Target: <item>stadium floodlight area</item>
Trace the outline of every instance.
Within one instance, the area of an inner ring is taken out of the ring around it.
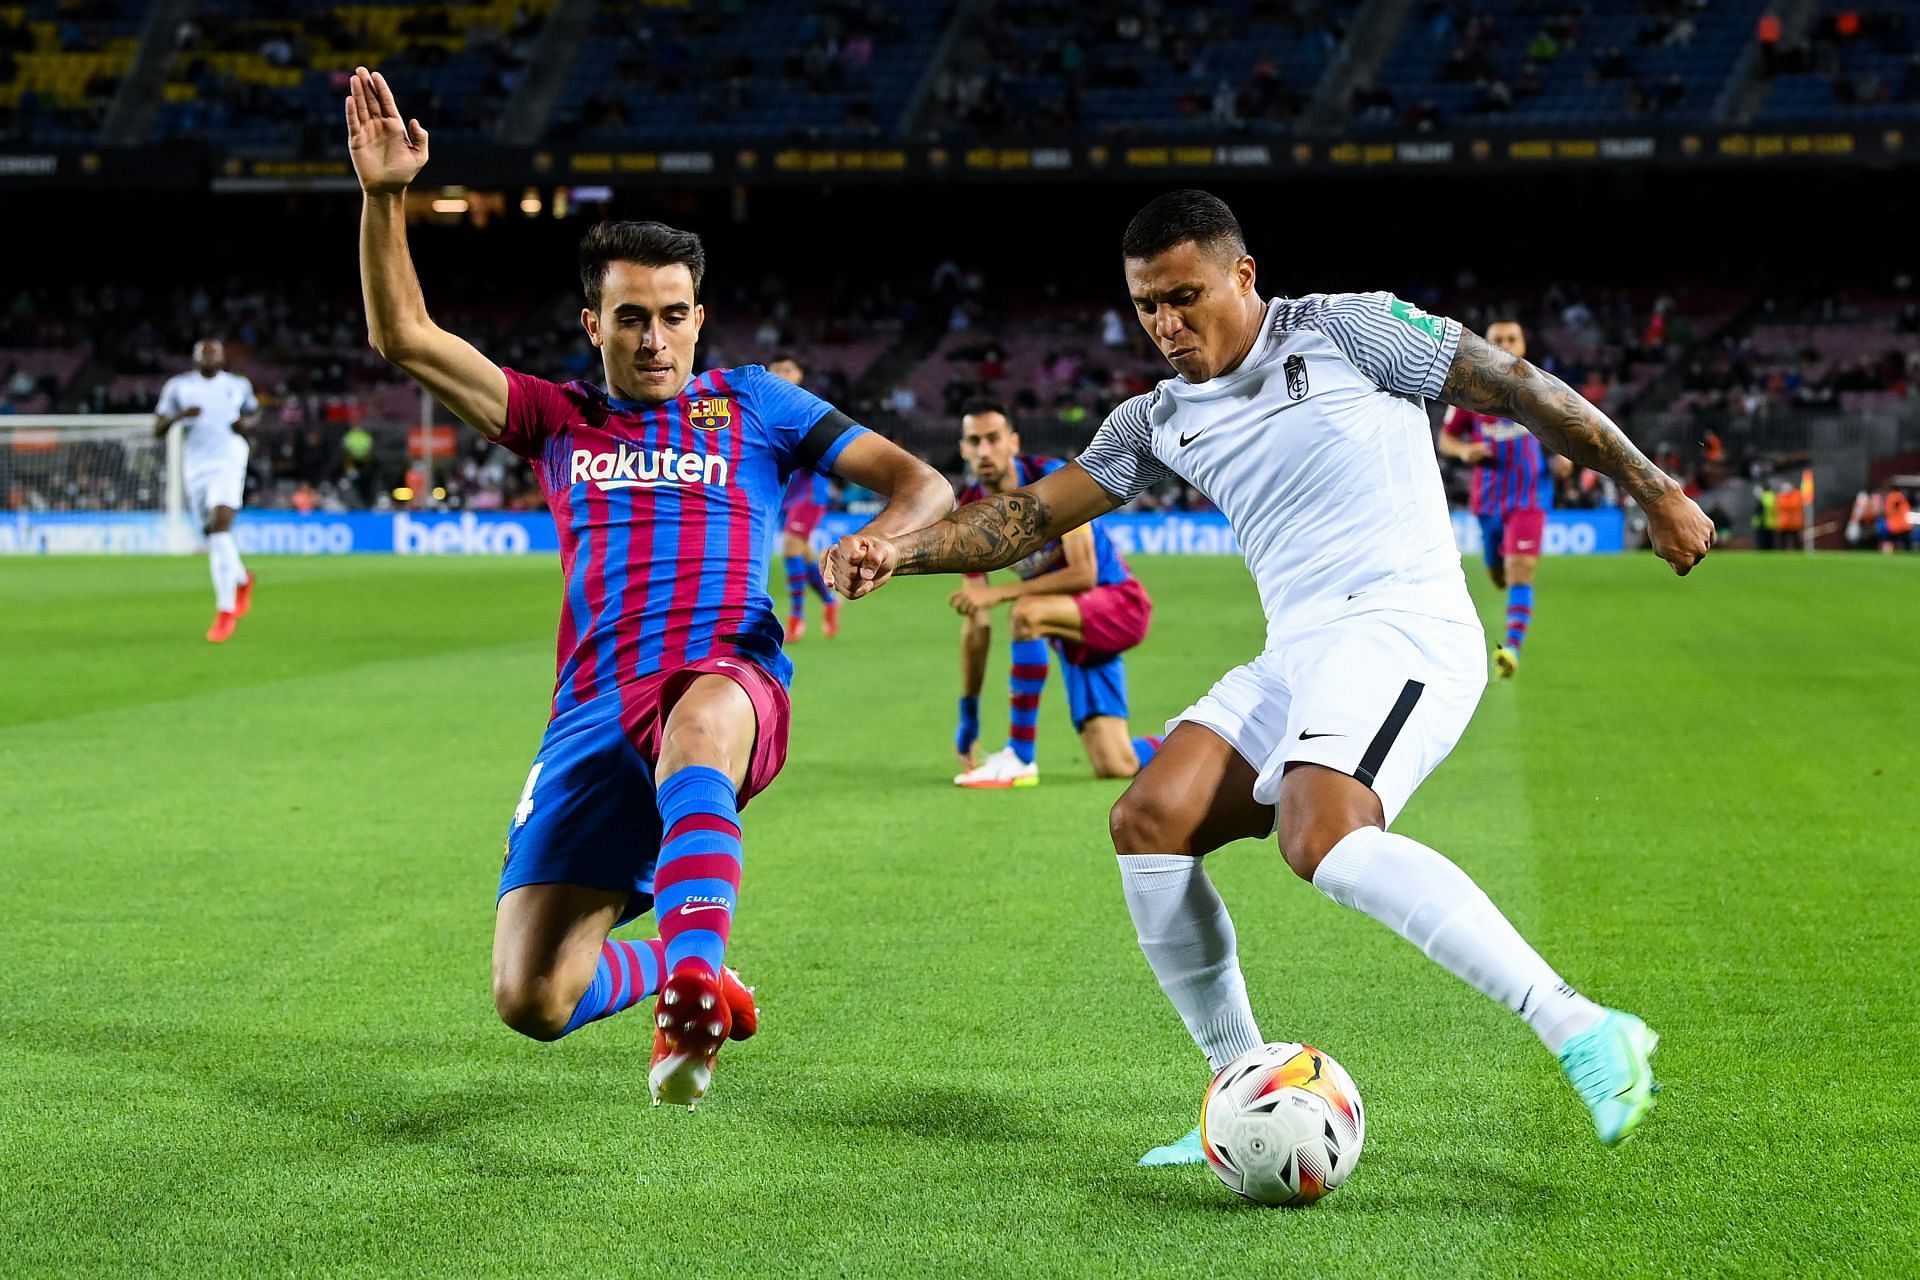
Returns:
[[[180,554],[197,550],[198,538],[185,509],[180,432],[156,438],[152,414],[0,415],[0,499],[4,499],[5,516],[0,518],[0,552],[92,551],[117,553]]]

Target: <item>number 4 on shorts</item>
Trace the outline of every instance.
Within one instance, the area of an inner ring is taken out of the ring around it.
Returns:
[[[531,769],[513,815],[515,828],[524,826],[532,813],[534,805],[534,791],[545,762],[536,761]]]

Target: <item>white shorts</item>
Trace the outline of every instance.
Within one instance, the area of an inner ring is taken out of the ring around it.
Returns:
[[[237,512],[242,508],[247,461],[242,457],[238,462],[188,471],[183,479],[188,506],[203,527],[211,518],[215,508],[225,506]]]
[[[1253,795],[1258,804],[1276,805],[1285,766],[1295,761],[1322,765],[1355,777],[1377,792],[1389,824],[1463,734],[1487,682],[1484,635],[1478,624],[1379,609],[1341,617],[1299,635],[1224,675],[1204,697],[1167,724],[1194,723],[1216,732],[1258,772]]]

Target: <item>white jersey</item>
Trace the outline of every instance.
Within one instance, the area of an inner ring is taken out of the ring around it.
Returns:
[[[184,431],[183,470],[191,474],[235,466],[244,467],[247,453],[247,441],[232,428],[240,418],[259,410],[252,383],[246,377],[223,370],[207,377],[196,370],[171,377],[164,386],[155,412],[170,416],[192,406],[201,409],[197,416],[181,420]]]
[[[1454,539],[1423,398],[1438,395],[1459,345],[1458,322],[1426,314],[1385,292],[1274,299],[1260,338],[1237,369],[1200,384],[1173,378],[1117,407],[1078,460],[1101,487],[1124,500],[1177,473],[1216,505],[1230,522],[1258,587],[1272,644],[1359,608],[1391,608],[1462,621],[1475,619]]]

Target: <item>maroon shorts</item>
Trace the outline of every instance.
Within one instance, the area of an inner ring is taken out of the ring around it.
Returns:
[[[1146,636],[1150,625],[1152,602],[1143,585],[1136,580],[1128,579],[1119,583],[1097,587],[1074,596],[1081,614],[1082,638],[1078,644],[1063,646],[1068,660],[1082,665],[1122,653],[1138,645]]]
[[[786,511],[785,532],[804,539],[810,537],[825,516],[827,509],[823,504],[808,501],[801,501],[791,504]]]
[[[1502,555],[1537,557],[1541,555],[1544,542],[1545,510],[1537,507],[1509,509],[1502,517],[1503,534]]]
[[[738,795],[738,805],[744,808],[748,800],[771,784],[786,761],[791,710],[787,690],[753,660],[730,654],[717,654],[672,670],[655,673],[621,689],[621,721],[628,738],[648,762],[658,762],[665,723],[673,708],[695,680],[704,675],[719,675],[733,680],[750,698],[758,727],[748,768]]]

